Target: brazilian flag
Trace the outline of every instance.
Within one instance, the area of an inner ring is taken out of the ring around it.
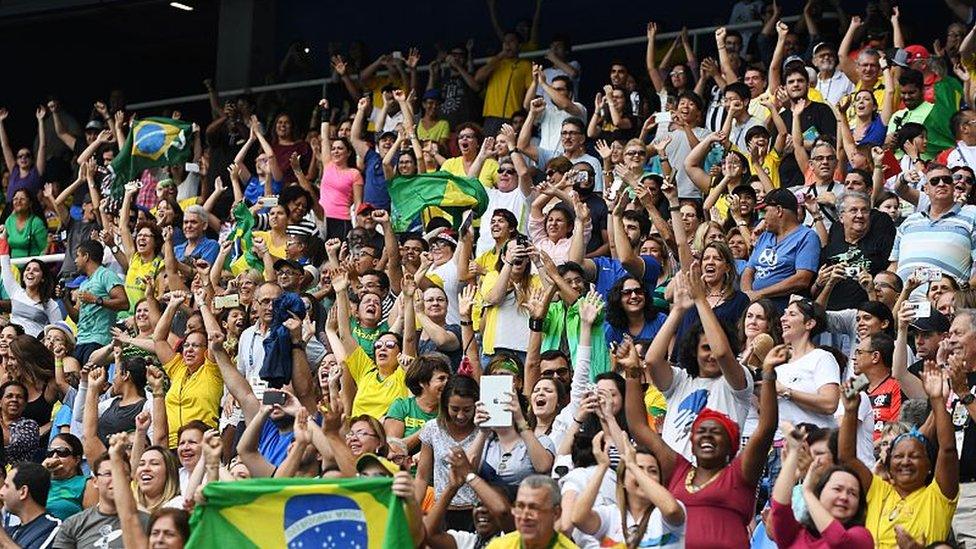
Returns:
[[[253,247],[252,233],[255,222],[254,217],[244,202],[240,201],[233,209],[231,213],[235,223],[227,237],[228,240],[234,243],[234,258],[232,262],[228,257],[228,263],[225,268],[229,267],[232,273],[236,275],[249,269],[263,270],[264,266],[263,261],[254,254]]]
[[[110,169],[115,176],[111,188],[112,198],[121,198],[125,182],[136,179],[145,168],[186,163],[192,158],[192,124],[184,121],[161,117],[151,117],[132,121],[132,128],[122,148],[111,164]]]
[[[263,479],[209,483],[204,488],[205,504],[196,506],[190,521],[192,533],[186,546],[190,549],[203,548],[226,549],[321,547],[351,549],[399,549],[413,546],[402,503],[392,492],[392,478],[316,479]]]
[[[460,224],[463,212],[473,208],[477,220],[488,208],[488,196],[481,182],[477,178],[460,177],[444,171],[438,171],[411,176],[397,176],[388,184],[388,191],[391,198],[391,221],[394,231],[399,232],[407,230],[409,226],[426,208],[436,207],[450,215],[456,230]]]

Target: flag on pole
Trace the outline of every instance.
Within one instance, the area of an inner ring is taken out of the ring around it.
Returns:
[[[124,184],[137,177],[145,168],[185,163],[192,159],[192,124],[181,120],[159,117],[152,117],[139,120],[133,119],[131,129],[125,142],[109,167],[114,176],[111,188],[112,198],[122,197]]]
[[[481,182],[477,178],[460,177],[444,171],[438,171],[411,176],[398,176],[389,183],[388,189],[391,200],[391,221],[394,231],[401,232],[407,230],[410,224],[428,207],[436,207],[447,213],[451,218],[456,230],[460,224],[463,212],[473,208],[476,219],[484,214],[488,206],[488,196]]]
[[[191,535],[186,546],[190,549],[209,548],[217,549],[282,548],[313,547],[355,549],[398,549],[413,546],[402,503],[392,492],[392,478],[321,479],[264,478],[232,482],[209,483],[204,489],[206,503],[196,507],[191,518]]]

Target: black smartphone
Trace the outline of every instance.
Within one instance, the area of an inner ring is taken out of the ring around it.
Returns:
[[[284,405],[286,398],[286,394],[283,392],[267,390],[263,395],[262,400],[263,405]]]

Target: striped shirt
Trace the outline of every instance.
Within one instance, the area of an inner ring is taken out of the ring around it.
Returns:
[[[931,267],[938,268],[958,281],[967,281],[971,275],[973,262],[976,258],[976,206],[954,204],[952,208],[937,219],[932,219],[927,210],[910,214],[898,228],[890,259],[897,263],[897,273],[904,281],[917,269],[921,267]]]
[[[310,212],[296,223],[289,224],[286,229],[286,233],[292,235],[320,236],[319,228],[312,213]],[[254,230],[269,230],[270,226],[269,213],[260,213],[255,216],[255,225]]]

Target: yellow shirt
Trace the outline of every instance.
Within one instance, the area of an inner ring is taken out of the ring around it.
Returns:
[[[504,316],[511,320],[511,310],[502,311],[503,307],[511,307],[504,304],[504,297],[502,304],[486,306],[483,311],[482,322],[482,350],[485,355],[492,355],[495,351],[496,336],[499,330],[511,330],[510,326],[503,327],[500,325],[506,322],[499,317]],[[481,279],[480,290],[481,296],[487,296],[498,281],[499,272],[491,268]],[[541,286],[541,281],[538,275],[532,274],[529,280],[529,289]],[[516,303],[517,313],[525,318],[524,322],[528,323],[528,311]]]
[[[929,485],[913,492],[903,499],[896,492],[894,486],[880,477],[875,475],[866,496],[867,500],[866,527],[872,535],[878,549],[897,549],[895,525],[899,525],[914,538],[929,541],[947,539],[952,517],[958,504],[958,495],[950,501],[942,492],[934,479]]]
[[[493,539],[486,547],[486,549],[521,549],[523,545],[521,534],[516,531]],[[578,549],[578,546],[572,541],[561,533],[556,533],[556,538],[548,545],[548,549]]]
[[[353,403],[352,416],[367,414],[381,420],[385,415],[393,401],[398,398],[411,396],[405,384],[405,371],[399,367],[389,376],[381,380],[378,368],[361,347],[357,347],[345,362],[357,386],[355,399]]]
[[[532,78],[532,62],[526,59],[510,58],[499,61],[497,66],[491,74],[487,83],[483,111],[485,117],[491,117],[510,118],[512,114],[522,108],[522,102]]]
[[[478,177],[479,181],[487,188],[495,187],[498,177],[497,171],[499,166],[496,160],[489,158],[484,161]],[[441,166],[441,170],[460,177],[467,177],[462,157],[458,156],[446,160]]]
[[[141,256],[137,253],[129,259],[129,267],[126,273],[125,282],[125,289],[130,305],[128,315],[134,314],[136,303],[145,296],[145,284],[142,279],[149,277],[154,278],[163,268],[163,259],[157,255],[148,261],[144,261]]]
[[[653,384],[649,384],[644,396],[644,402],[649,418],[649,423],[658,433],[663,426],[663,422],[667,407],[667,402],[664,396]]]
[[[283,259],[287,257],[286,246],[287,248],[287,242],[279,246],[274,245],[270,231],[254,231],[252,234],[252,238],[262,238],[265,244],[272,256]]]
[[[166,406],[169,431],[169,448],[176,448],[178,441],[178,430],[184,425],[194,420],[200,420],[212,427],[216,427],[219,414],[219,408],[224,389],[223,379],[217,364],[207,358],[199,368],[191,374],[181,354],[177,354],[162,367],[172,382],[166,397]]]
[[[444,141],[449,137],[450,129],[448,121],[443,119],[438,121],[429,129],[425,128],[422,122],[418,122],[416,125],[417,138],[423,141],[429,140],[434,141]]]

